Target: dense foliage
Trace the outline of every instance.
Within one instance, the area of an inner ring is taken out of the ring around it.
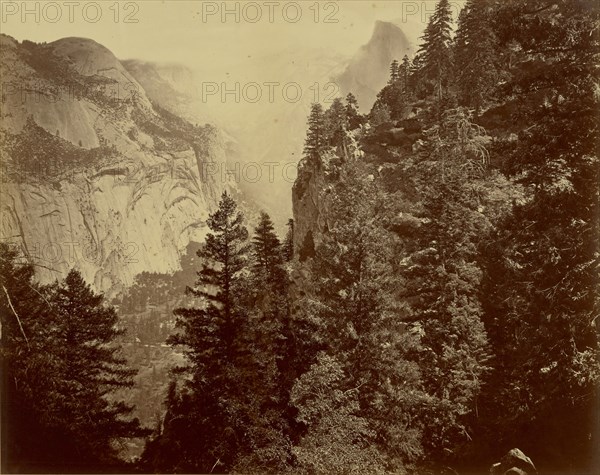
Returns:
[[[33,281],[34,269],[21,258],[15,249],[3,244],[0,248],[0,307],[2,318],[2,412],[3,465],[11,472],[41,472],[50,471],[73,472],[107,470],[121,471],[128,469],[119,458],[118,440],[146,436],[149,432],[140,427],[138,420],[127,418],[132,409],[122,402],[109,400],[106,396],[123,387],[131,387],[133,373],[119,354],[119,347],[112,342],[120,332],[116,327],[118,318],[114,308],[103,305],[103,296],[93,293],[77,271],[71,271],[63,281],[42,288]]]

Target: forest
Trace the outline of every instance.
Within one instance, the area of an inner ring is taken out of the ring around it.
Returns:
[[[114,304],[92,290],[76,270],[49,286],[35,282],[35,268],[18,249],[0,242],[0,290],[2,389],[2,470],[17,473],[80,473],[471,474],[485,473],[511,449],[520,448],[536,467],[493,473],[599,474],[600,292],[599,33],[600,5],[591,0],[468,0],[457,19],[448,0],[438,0],[415,57],[398,58],[390,66],[389,80],[370,111],[362,114],[352,93],[326,107],[313,103],[308,120],[305,147],[293,193],[295,214],[286,236],[278,236],[271,218],[264,211],[253,226],[227,191],[207,222],[210,232],[174,276],[149,277]],[[169,324],[137,318],[141,338],[169,345],[184,355],[171,372],[163,396],[163,410],[153,427],[144,427],[119,395],[132,386],[135,372],[121,353],[125,329],[118,314],[138,312],[141,301],[173,311]],[[143,453],[131,461],[122,456],[123,443],[130,439],[143,440]],[[311,221],[301,204],[316,199],[323,220]]]

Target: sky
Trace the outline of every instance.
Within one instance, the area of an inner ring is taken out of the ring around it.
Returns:
[[[0,31],[21,41],[50,42],[66,37],[86,37],[104,45],[120,59],[136,59],[161,63],[180,63],[194,70],[197,81],[224,84],[230,88],[233,82],[276,82],[280,84],[299,81],[304,97],[313,100],[315,83],[320,94],[325,94],[336,67],[343,66],[372,36],[376,21],[390,21],[400,26],[413,45],[418,45],[420,36],[434,10],[436,1],[391,0],[293,1],[249,1],[129,0],[17,1],[1,1]],[[297,154],[290,153],[290,142],[301,145],[304,134],[304,120],[310,106],[306,99],[300,108],[278,96],[274,104],[226,100],[220,94],[210,98],[211,102],[193,105],[205,120],[213,122],[233,134],[240,144],[241,161],[262,161],[267,150],[272,150],[277,159],[286,162],[297,160]],[[270,193],[265,205],[283,227],[290,214],[291,199],[281,199],[282,194]],[[291,183],[278,180],[279,187],[290,196]],[[456,13],[464,2],[458,1],[451,5]],[[283,124],[266,128],[263,124]],[[295,142],[289,137],[298,135],[299,139]],[[267,159],[271,161],[275,158],[268,154]]]
[[[62,1],[2,1],[0,31],[21,40],[25,39],[50,42],[64,37],[75,36],[92,38],[110,49],[120,59],[140,59],[159,62],[174,62],[186,64],[195,69],[218,69],[254,56],[301,49],[327,49],[349,57],[370,38],[376,20],[393,21],[400,25],[411,40],[416,41],[435,6],[435,1],[374,1],[344,0],[335,2],[323,1],[220,1],[154,0],[120,1],[108,0],[92,2],[79,0],[74,2]]]

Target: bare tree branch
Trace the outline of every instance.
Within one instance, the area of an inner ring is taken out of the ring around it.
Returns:
[[[2,287],[7,297],[9,305],[13,312],[18,322],[21,332],[23,335],[27,344],[29,350],[30,347],[28,339],[26,335],[20,319],[13,305],[12,304],[10,297],[5,287],[3,285]]]

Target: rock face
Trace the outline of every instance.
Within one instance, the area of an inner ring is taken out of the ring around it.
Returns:
[[[74,267],[98,290],[113,294],[129,284],[139,272],[170,272],[179,268],[179,257],[191,240],[201,241],[206,233],[205,219],[216,206],[223,189],[231,186],[215,172],[225,167],[226,155],[222,133],[212,126],[196,127],[150,101],[144,89],[109,50],[93,41],[81,38],[66,38],[49,44],[19,43],[10,37],[1,35],[2,109],[0,128],[3,185],[0,192],[0,237],[18,247],[36,266],[40,281],[48,282],[60,277]]]
[[[334,224],[330,222],[331,216],[329,210],[331,195],[331,185],[336,179],[331,177],[331,173],[336,171],[329,164],[334,157],[340,157],[345,163],[360,159],[363,155],[352,132],[348,132],[346,138],[344,146],[328,152],[321,157],[321,163],[316,166],[304,161],[299,165],[298,176],[294,184],[292,192],[292,198],[294,222],[294,244],[295,254],[298,254],[308,237],[312,238],[316,247],[320,243],[323,235]]]
[[[282,234],[291,212],[291,188],[296,175],[296,164],[302,153],[305,135],[306,119],[312,102],[321,101],[332,102],[338,90],[331,78],[342,71],[348,59],[324,48],[317,50],[298,51],[286,50],[274,55],[257,56],[227,69],[227,74],[205,71],[194,71],[177,64],[161,64],[137,61],[125,61],[124,65],[132,76],[140,83],[150,98],[168,110],[194,123],[210,122],[224,130],[228,157],[240,189],[245,197],[269,213]],[[251,92],[245,93],[247,84],[257,84],[259,99],[247,100]],[[210,83],[217,93],[207,95],[203,88]],[[228,95],[222,95],[226,89],[234,92]]]
[[[401,61],[405,54],[411,56],[412,47],[410,42],[402,30],[394,24],[389,22],[377,21],[371,40],[357,52],[343,73],[335,79],[344,94],[351,92],[356,96],[363,112],[369,111],[376,99],[377,93],[387,84],[389,77],[389,69],[391,62],[395,59]]]

